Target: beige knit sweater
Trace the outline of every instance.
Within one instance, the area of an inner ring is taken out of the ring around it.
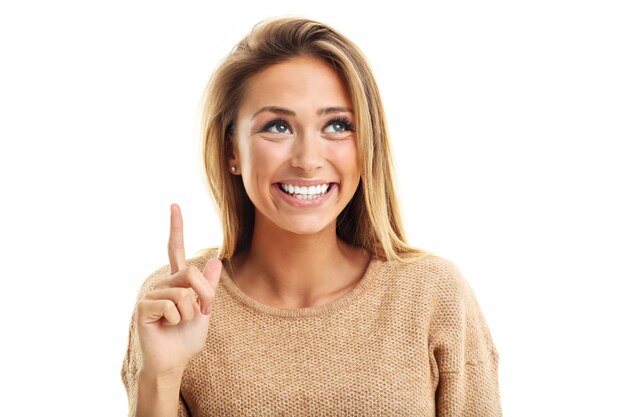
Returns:
[[[359,284],[348,294],[328,304],[309,308],[287,310],[264,305],[250,298],[237,287],[223,268],[204,349],[191,360],[184,374],[180,393],[179,416],[255,416],[437,416],[480,417],[501,416],[498,386],[498,356],[485,321],[471,289],[452,263],[439,257],[429,256],[411,264],[372,260]],[[130,416],[134,416],[137,390],[137,373],[141,366],[141,355],[133,317],[130,328],[128,350],[122,367],[122,378],[128,392]],[[147,278],[140,292],[139,298],[161,279],[169,275],[169,267],[163,267]],[[187,261],[202,270],[207,258],[197,257]]]

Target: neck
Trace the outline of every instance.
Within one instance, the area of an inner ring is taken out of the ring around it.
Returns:
[[[323,304],[348,292],[359,282],[367,266],[369,258],[363,250],[352,247],[339,239],[336,234],[334,222],[316,234],[298,235],[277,227],[271,222],[257,215],[250,249],[233,260],[234,273],[233,279],[242,290],[250,296],[264,303],[285,308],[299,308]]]

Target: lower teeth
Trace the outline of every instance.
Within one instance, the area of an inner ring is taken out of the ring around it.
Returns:
[[[302,200],[302,199],[307,200],[320,198],[322,194],[312,195],[292,194],[289,194],[292,196]]]

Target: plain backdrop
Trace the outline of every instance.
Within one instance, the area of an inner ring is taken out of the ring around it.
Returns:
[[[503,407],[506,416],[623,416],[626,366],[624,287],[626,238],[625,165],[626,117],[626,15],[620,1],[552,1],[393,2],[358,3],[323,1],[216,2],[110,1],[1,2],[0,8],[0,166],[2,198],[0,208],[1,299],[0,415],[68,415],[113,416],[126,414],[126,396],[120,376],[130,318],[140,284],[151,272],[165,264],[170,204],[177,201],[183,209],[187,255],[222,242],[219,224],[201,175],[199,139],[200,96],[214,67],[255,24],[268,17],[294,15],[317,19],[334,27],[357,43],[368,57],[380,87],[391,132],[401,200],[410,242],[455,262],[475,291],[501,356],[500,381]]]

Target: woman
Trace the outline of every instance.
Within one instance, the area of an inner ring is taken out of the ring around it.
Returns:
[[[410,247],[404,237],[394,185],[388,136],[379,94],[366,60],[354,44],[327,26],[306,19],[288,18],[265,21],[242,40],[214,73],[206,90],[203,153],[208,182],[222,221],[225,240],[219,252],[208,250],[196,257],[185,260],[180,208],[172,205],[169,250],[170,265],[153,273],[144,283],[130,329],[129,346],[121,374],[129,395],[131,416],[273,416],[279,415],[412,416],[500,416],[497,375],[498,355],[472,291],[451,262]]]

